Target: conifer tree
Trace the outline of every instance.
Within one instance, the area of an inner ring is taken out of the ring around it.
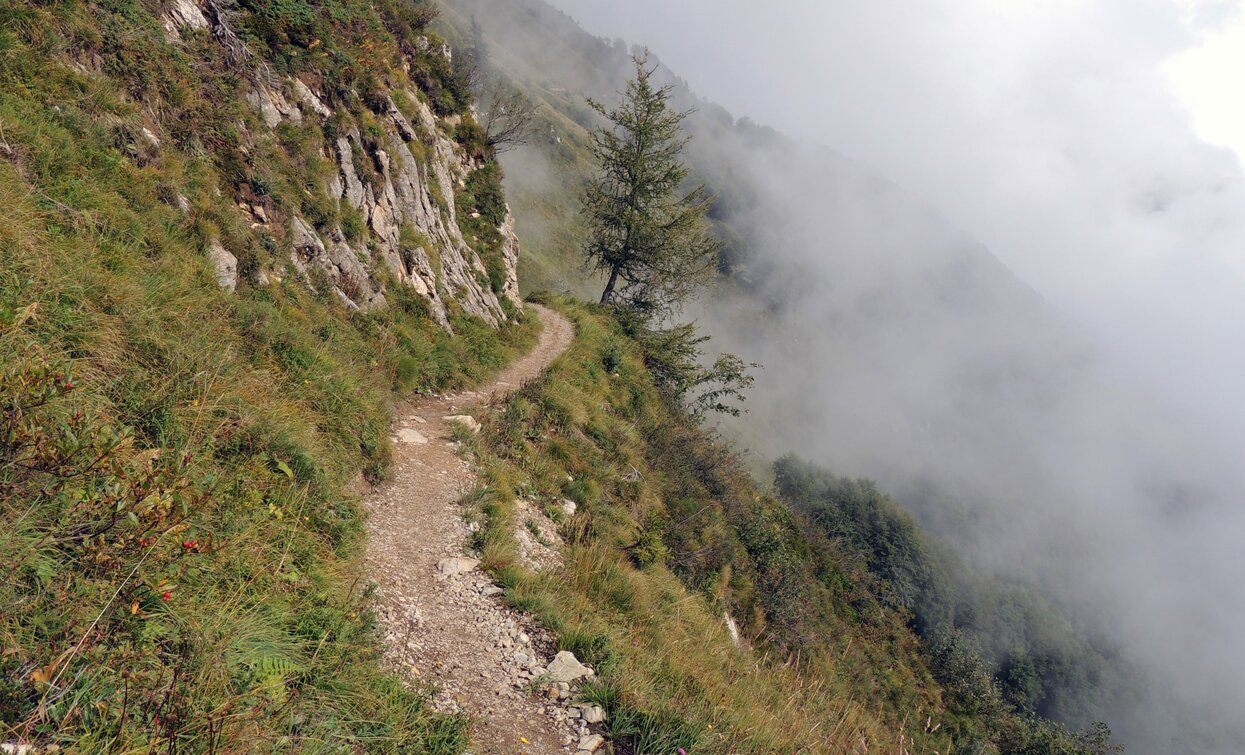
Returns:
[[[584,250],[590,264],[608,275],[600,303],[622,305],[649,319],[669,315],[715,275],[719,243],[711,237],[705,216],[713,199],[702,185],[685,192],[681,189],[689,174],[680,157],[687,140],[680,127],[691,111],[676,111],[669,106],[673,86],[655,87],[651,79],[656,69],[648,66],[647,55],[635,57],[635,78],[628,82],[620,104],[612,110],[591,99],[588,103],[610,123],[594,131],[591,151],[600,168],[584,193],[583,199],[590,235]]]

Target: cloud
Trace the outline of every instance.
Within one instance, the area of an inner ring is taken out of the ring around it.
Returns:
[[[1214,27],[1204,35],[1198,45],[1179,54],[1167,62],[1165,69],[1176,97],[1190,113],[1192,126],[1196,134],[1207,142],[1234,150],[1240,164],[1245,164],[1245,98],[1239,96],[1245,85],[1245,19],[1237,17],[1234,21]]]

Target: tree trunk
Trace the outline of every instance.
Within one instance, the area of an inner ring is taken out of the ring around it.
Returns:
[[[600,304],[604,305],[609,303],[612,297],[619,275],[619,267],[613,267],[610,277],[601,296]]]

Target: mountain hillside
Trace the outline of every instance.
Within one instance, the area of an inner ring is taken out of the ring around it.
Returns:
[[[676,103],[700,108],[688,122],[692,168],[717,191],[713,228],[723,241],[722,286],[699,305],[704,332],[769,365],[744,422],[709,428],[683,401],[666,335],[594,300],[598,282],[582,269],[579,190],[594,168],[584,147],[598,122],[584,95],[610,101],[632,70],[625,44],[594,39],[543,2],[357,0],[18,0],[0,6],[0,559],[0,747],[48,752],[603,753],[945,752],[1094,754],[1118,751],[1101,719],[1150,709],[1119,693],[1135,675],[1115,644],[1043,575],[1021,581],[995,557],[964,546],[1002,536],[993,487],[979,485],[972,468],[1027,454],[1031,435],[1002,420],[997,397],[1018,392],[1059,418],[1067,414],[1066,382],[1084,375],[1093,349],[993,258],[894,187],[836,154],[806,148],[676,88]],[[528,146],[501,155],[479,81],[483,64],[538,105]],[[978,439],[979,456],[950,460],[926,452],[951,424]],[[952,386],[935,371],[909,368],[917,356],[955,377],[952,400],[929,407],[929,392]],[[1218,733],[1171,727],[1166,741],[1213,742]],[[898,501],[844,466],[900,491]]]
[[[400,395],[471,384],[498,369],[532,341],[534,325],[521,316],[515,273],[517,247],[491,158],[451,72],[449,47],[424,28],[432,12],[406,4],[16,2],[0,6],[0,401],[3,408],[0,551],[7,567],[0,581],[0,740],[66,745],[77,752],[343,750],[460,751],[467,741],[465,720],[433,713],[422,694],[383,672],[358,565],[362,515],[348,491],[384,477],[390,452],[388,407]]]

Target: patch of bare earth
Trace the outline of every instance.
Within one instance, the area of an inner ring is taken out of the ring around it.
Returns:
[[[474,391],[435,396],[403,408],[394,431],[395,451],[391,479],[366,499],[371,514],[368,524],[367,567],[380,592],[379,616],[385,637],[387,658],[409,681],[438,689],[433,702],[442,711],[469,714],[476,751],[486,754],[589,752],[601,745],[582,718],[595,718],[594,712],[571,707],[533,679],[547,679],[553,644],[547,634],[524,615],[505,607],[498,598],[501,591],[466,553],[469,530],[459,501],[477,484],[469,464],[459,457],[451,437],[455,416],[506,395],[537,375],[568,347],[574,336],[573,326],[564,316],[538,305],[531,305],[544,324],[538,345],[490,384]],[[545,562],[555,556],[540,544],[530,550],[533,562]],[[531,529],[543,535],[547,523],[533,513]]]

